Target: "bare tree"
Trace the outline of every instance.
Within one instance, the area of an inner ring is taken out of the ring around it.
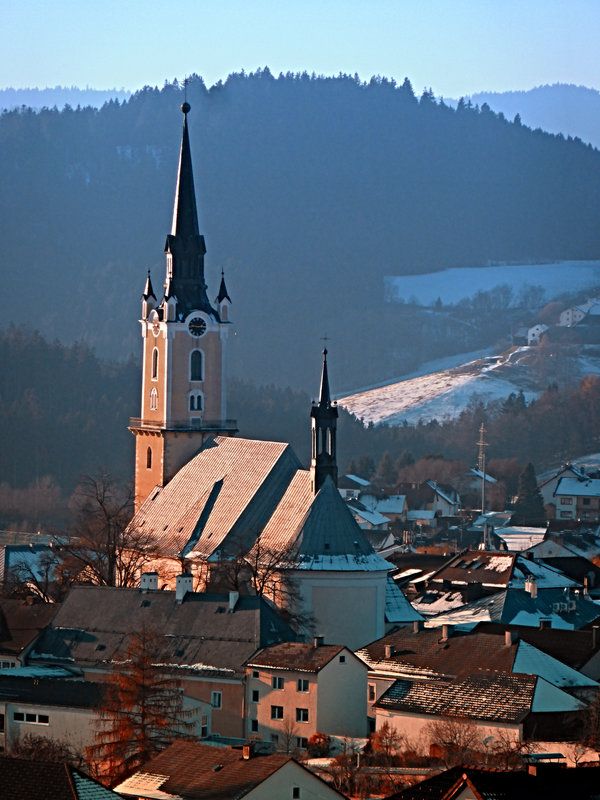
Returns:
[[[22,738],[13,743],[10,752],[12,757],[33,761],[68,763],[81,769],[85,764],[83,755],[75,750],[67,741],[52,739],[42,736],[38,736],[28,733]]]
[[[283,723],[281,731],[282,736],[279,748],[277,748],[288,754],[292,753],[296,749],[296,739],[298,735],[298,728],[291,716],[287,715]]]
[[[466,718],[453,718],[445,717],[430,723],[424,729],[430,740],[430,748],[439,754],[447,768],[467,762],[473,753],[483,751],[483,746],[477,728],[472,721]]]
[[[76,522],[69,537],[57,536],[57,544],[65,569],[78,580],[106,586],[135,586],[144,567],[156,556],[156,545],[153,535],[131,526],[130,522],[133,510],[131,489],[120,486],[107,473],[97,477],[85,476],[71,499]]]
[[[374,733],[371,738],[371,743],[374,753],[384,756],[387,761],[391,760],[394,756],[398,754],[404,743],[404,738],[387,720],[379,730]]]

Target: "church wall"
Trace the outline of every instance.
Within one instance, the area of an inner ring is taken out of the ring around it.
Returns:
[[[186,420],[190,418],[189,403],[189,392],[196,389],[203,393],[204,409],[200,416],[207,420],[221,419],[221,344],[218,330],[211,329],[215,324],[209,321],[207,333],[200,337],[191,337],[185,328],[175,333],[172,342],[171,397],[171,418],[175,420]],[[191,381],[189,367],[190,353],[197,348],[203,355],[203,381]]]
[[[324,636],[326,644],[342,644],[355,650],[385,635],[385,600],[386,572],[332,572],[307,570],[294,572],[294,579],[298,585],[304,601],[305,610],[315,617],[315,634]]]
[[[135,451],[135,505],[136,511],[154,488],[154,487],[163,483],[164,457],[164,440],[162,436],[155,433],[145,433],[139,430],[136,432]],[[147,451],[150,446],[152,453],[152,464],[149,470],[147,466]]]
[[[146,327],[144,339],[142,391],[141,418],[155,422],[165,421],[166,413],[167,383],[165,378],[167,362],[167,341],[162,330],[157,337],[153,333],[151,323],[142,323]],[[158,352],[158,366],[156,379],[152,378],[152,369],[153,353],[156,348]],[[152,389],[157,389],[157,409],[151,409],[151,395]]]

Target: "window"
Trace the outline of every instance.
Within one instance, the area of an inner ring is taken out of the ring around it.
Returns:
[[[45,714],[39,714],[31,712],[23,713],[25,712],[13,712],[13,720],[16,722],[25,722],[33,724],[38,724],[49,725],[49,716]]]
[[[302,749],[306,749],[308,745],[308,741],[307,737],[296,737],[296,745],[297,747]]]
[[[221,709],[222,705],[222,691],[213,691],[211,694],[211,706],[216,709]]]
[[[259,702],[259,690],[252,690],[252,702],[256,703]]]
[[[152,355],[152,361],[151,376],[152,380],[158,380],[158,373],[159,353],[158,349],[154,347]]]
[[[256,733],[258,732],[258,720],[253,718],[250,722],[250,728],[251,732]]]
[[[561,511],[560,513],[560,517],[563,518],[571,518],[572,515],[571,512],[567,511]]]
[[[253,670],[252,675],[253,678],[259,678],[260,676],[260,674],[258,670]]]
[[[346,656],[344,655],[340,655],[339,658],[339,663],[345,663],[346,661]]]
[[[309,720],[309,710],[305,708],[296,708],[296,722],[302,722],[307,723]]]
[[[272,677],[272,687],[273,689],[282,690],[284,687],[284,678],[282,677],[281,677],[276,676]]]
[[[376,688],[375,684],[369,683],[368,686],[368,698],[369,702],[374,702],[376,698]]]
[[[147,447],[146,460],[146,468],[151,470],[152,466],[152,451],[151,447]]]
[[[6,669],[13,668],[16,666],[15,662],[2,660],[1,662],[0,660],[0,669]]]
[[[190,357],[190,381],[203,381],[203,353],[199,350],[192,350]]]
[[[5,729],[5,717],[4,713],[0,713],[0,733],[3,733]]]
[[[301,796],[301,791],[300,787],[295,786],[293,787],[292,788],[292,795],[291,793],[292,800],[300,800]]]
[[[284,710],[282,706],[271,705],[271,719],[283,719],[284,714]]]
[[[588,506],[592,503],[591,502],[590,498],[583,498],[582,503],[584,504],[582,505]]]
[[[271,734],[271,742],[276,745],[278,744],[279,740],[279,735],[277,734]]]
[[[158,407],[158,393],[156,389],[157,388],[153,388],[150,393],[150,411],[156,411]]]
[[[308,692],[309,690],[309,683],[308,679],[298,679],[297,682],[297,691],[300,692]]]
[[[561,498],[560,503],[562,505],[572,505],[573,501],[573,497],[565,497]]]
[[[189,411],[203,411],[203,399],[202,394],[198,393],[194,393],[190,395],[189,402]]]

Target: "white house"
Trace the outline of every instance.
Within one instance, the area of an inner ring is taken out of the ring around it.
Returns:
[[[531,346],[539,344],[542,336],[550,327],[542,323],[538,323],[528,329],[527,338],[527,342],[529,346]]]

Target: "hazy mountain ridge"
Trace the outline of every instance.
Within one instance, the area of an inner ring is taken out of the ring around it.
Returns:
[[[519,113],[523,124],[533,128],[539,128],[552,133],[575,137],[591,143],[596,147],[600,147],[600,92],[594,88],[558,83],[558,84],[538,86],[529,90],[500,92],[480,92],[470,96],[471,103],[481,105],[486,102],[494,111],[503,113],[507,118],[512,119]]]
[[[62,86],[40,88],[36,87],[24,88],[16,88],[8,87],[0,89],[0,110],[10,110],[20,108],[24,106],[35,109],[50,108],[56,107],[62,109],[66,104],[72,107],[83,106],[101,107],[107,101],[114,100],[123,101],[129,98],[132,92],[123,88],[102,90],[89,87],[83,88],[75,86],[68,87]]]
[[[339,388],[368,384],[412,369],[420,360],[490,345],[488,324],[451,340],[445,328],[438,333],[412,310],[384,303],[383,276],[497,261],[595,258],[600,252],[600,154],[579,143],[516,126],[486,110],[447,108],[427,93],[417,100],[408,81],[401,87],[382,79],[363,84],[351,77],[311,78],[307,75],[272,76],[264,71],[254,75],[236,75],[208,90],[199,78],[191,81],[187,94],[193,106],[190,118],[201,226],[207,240],[207,276],[210,293],[216,294],[219,269],[224,265],[233,305],[232,365],[237,374],[255,381],[306,388],[317,386],[319,337],[328,333]],[[162,90],[146,88],[124,103],[109,102],[100,109],[4,113],[0,118],[0,210],[6,294],[5,321],[31,320],[43,331],[67,341],[83,337],[105,358],[138,350],[139,296],[147,268],[152,267],[155,287],[161,286],[164,269],[162,246],[169,227],[179,140],[181,87],[167,84]]]

